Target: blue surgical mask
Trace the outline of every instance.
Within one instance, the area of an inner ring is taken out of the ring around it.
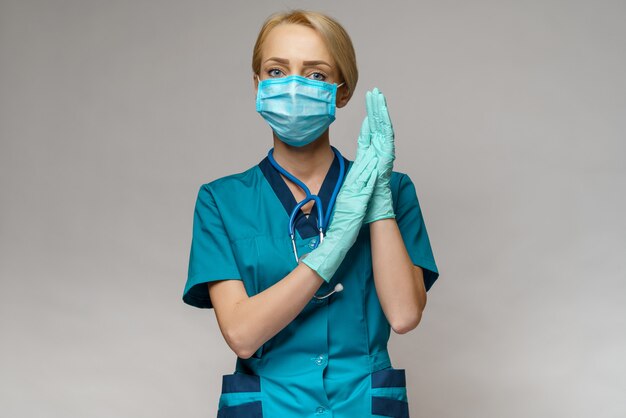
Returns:
[[[286,77],[272,78],[259,81],[256,103],[256,110],[267,122],[280,140],[290,145],[300,147],[308,144],[320,137],[335,119],[336,93],[339,86],[343,84],[337,85],[318,80],[314,80],[297,75],[291,75]]]

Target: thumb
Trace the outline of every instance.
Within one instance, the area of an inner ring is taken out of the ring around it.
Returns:
[[[372,157],[365,166],[359,177],[358,182],[359,186],[365,190],[373,187],[376,180],[377,174],[376,170],[377,162],[377,157]]]
[[[362,123],[360,134],[358,138],[357,145],[357,150],[355,159],[363,158],[364,155],[370,146],[371,144],[371,133],[369,125],[368,117],[366,116]]]

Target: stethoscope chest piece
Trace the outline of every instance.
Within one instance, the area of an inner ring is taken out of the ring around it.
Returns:
[[[323,296],[320,296],[314,295],[314,298],[318,300],[322,300],[330,296],[335,293],[341,292],[343,290],[343,286],[341,283],[337,283],[332,291],[327,294]]]
[[[313,301],[321,301],[327,298],[333,294],[341,292],[344,288],[342,284],[341,283],[337,283],[332,291],[326,294],[327,295],[320,296],[314,295],[313,297]],[[302,256],[298,259],[300,260],[304,259],[309,253],[307,253]]]

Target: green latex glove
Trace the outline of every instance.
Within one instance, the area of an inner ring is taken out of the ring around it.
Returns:
[[[369,145],[369,135],[359,137],[356,157],[345,178],[336,199],[332,219],[322,242],[312,251],[301,258],[301,262],[308,266],[327,282],[329,282],[342,262],[346,254],[355,242],[362,224],[376,181],[376,167],[378,163],[375,152]]]
[[[376,167],[377,173],[377,179],[369,206],[363,222],[368,223],[382,219],[395,218],[395,213],[393,208],[392,195],[390,184],[391,175],[395,158],[395,146],[393,129],[388,112],[384,95],[375,87],[371,92],[366,92],[367,122],[368,123],[371,146],[375,151],[377,157],[378,163]],[[362,129],[361,135],[369,134]]]

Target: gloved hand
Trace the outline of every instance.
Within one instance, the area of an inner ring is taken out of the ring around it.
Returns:
[[[376,181],[376,167],[378,163],[375,152],[370,146],[370,133],[359,136],[356,158],[346,176],[343,184],[336,198],[332,220],[321,243],[312,251],[301,258],[301,262],[307,265],[327,282],[329,282],[342,262],[346,254],[355,242],[362,224]],[[365,119],[362,128],[362,132],[368,127]]]
[[[371,146],[375,151],[378,162],[376,169],[378,173],[376,183],[368,209],[363,222],[368,223],[382,219],[395,218],[395,214],[392,201],[392,194],[390,186],[390,180],[395,158],[395,149],[394,134],[391,122],[389,116],[384,95],[375,87],[372,92],[366,92],[367,121],[371,138]],[[361,135],[364,135],[362,128]]]

